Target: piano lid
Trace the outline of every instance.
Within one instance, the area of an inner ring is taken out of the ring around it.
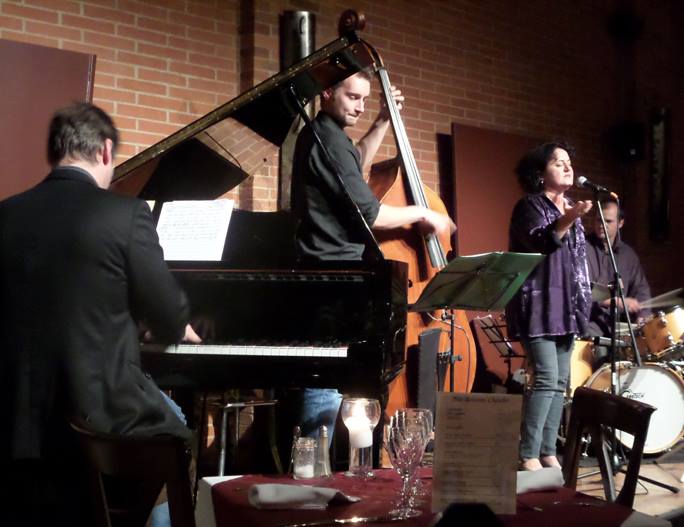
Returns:
[[[297,115],[291,90],[295,93],[300,104],[305,105],[324,90],[360,70],[374,64],[370,51],[354,32],[350,32],[287,69],[273,76],[126,161],[117,167],[110,188],[119,193],[138,196],[144,199],[166,201],[177,199],[214,199],[226,193],[246,179],[259,164],[266,162],[268,149],[277,150],[285,139]]]

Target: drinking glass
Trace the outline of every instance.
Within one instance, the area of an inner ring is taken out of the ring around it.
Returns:
[[[427,441],[425,428],[422,423],[419,424],[412,419],[399,418],[395,415],[390,419],[390,423],[384,428],[384,445],[387,451],[391,463],[402,479],[402,486],[399,500],[395,508],[391,511],[390,515],[401,519],[419,516],[421,512],[413,508],[413,501],[411,489],[411,484],[423,455]]]
[[[410,429],[415,429],[415,433],[421,434],[424,440],[423,453],[433,435],[433,415],[431,411],[427,409],[417,408],[402,408],[395,411],[395,417],[399,426]],[[410,483],[410,491],[411,499],[415,500],[416,497],[425,495],[418,475],[418,469],[413,474]]]
[[[380,418],[380,405],[378,400],[363,398],[348,398],[343,400],[340,411],[343,421],[349,432],[349,469],[346,476],[369,477],[373,475],[372,470],[373,462],[372,458],[373,430]]]

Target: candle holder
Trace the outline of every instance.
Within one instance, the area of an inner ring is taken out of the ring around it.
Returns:
[[[373,429],[378,423],[380,416],[380,405],[378,400],[363,398],[350,398],[342,400],[341,411],[342,419],[349,432],[349,469],[346,475],[357,477],[373,477],[372,469],[373,463],[372,455],[373,439]]]

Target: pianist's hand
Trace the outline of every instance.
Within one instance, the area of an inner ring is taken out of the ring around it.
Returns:
[[[185,333],[182,340],[184,342],[192,343],[197,344],[202,342],[202,339],[199,337],[190,324],[187,324],[185,328]]]

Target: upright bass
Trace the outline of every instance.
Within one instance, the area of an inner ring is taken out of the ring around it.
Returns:
[[[381,203],[393,206],[419,205],[447,215],[446,207],[438,195],[422,183],[418,169],[398,107],[392,95],[392,86],[387,72],[377,51],[365,42],[375,60],[379,79],[392,124],[397,148],[396,158],[373,165],[368,182],[371,189]],[[453,391],[470,392],[475,376],[476,350],[473,336],[465,312],[459,310],[433,313],[408,313],[406,333],[406,349],[417,346],[419,335],[430,328],[441,328],[438,356],[442,362],[447,359],[452,341],[454,346],[452,359],[439,369],[445,375],[440,381],[453,377]],[[446,251],[451,251],[451,241],[448,233],[438,236],[433,233],[423,236],[415,226],[408,225],[396,229],[373,231],[385,258],[408,263],[408,302],[412,305],[416,301],[431,278],[447,264]],[[412,391],[407,378],[414,378],[413,372],[408,372],[406,365],[390,384],[386,412],[391,415],[398,408],[416,406]],[[351,10],[344,13],[340,20],[340,32],[363,29],[365,18]],[[453,339],[449,338],[449,327],[455,328]],[[444,388],[449,390],[452,383],[445,382]]]

